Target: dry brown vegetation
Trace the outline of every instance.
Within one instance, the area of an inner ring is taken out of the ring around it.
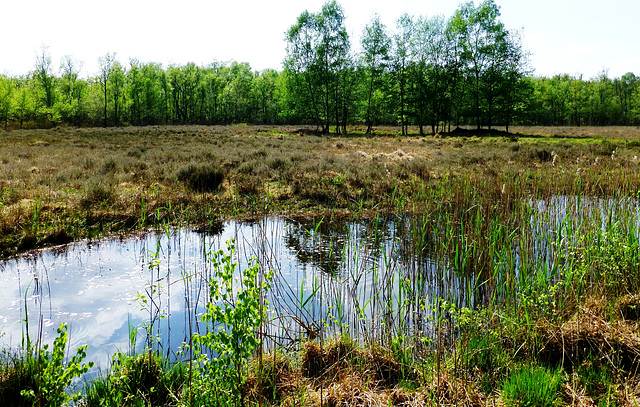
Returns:
[[[347,339],[336,338],[329,341],[322,346],[316,342],[304,342],[298,360],[287,359],[279,352],[264,355],[263,367],[262,383],[258,383],[256,361],[253,373],[246,384],[250,400],[257,401],[261,394],[257,389],[262,388],[263,401],[283,406],[304,405],[345,406],[418,406],[433,405],[482,406],[490,398],[483,394],[472,381],[451,375],[447,371],[438,373],[427,369],[423,371],[415,370],[415,366],[404,365],[395,358],[391,350],[373,346],[362,348]],[[412,388],[418,383],[420,388]]]
[[[363,211],[397,206],[397,196],[404,198],[407,210],[424,203],[420,193],[439,182],[463,178],[502,195],[508,194],[514,178],[532,194],[561,194],[579,178],[585,194],[607,194],[612,192],[637,190],[640,129],[631,127],[597,128],[516,128],[517,134],[483,132],[481,138],[468,131],[461,136],[400,137],[395,127],[376,128],[374,137],[362,136],[363,128],[353,128],[348,136],[319,136],[311,129],[268,126],[240,126],[185,126],[31,130],[0,132],[0,247],[4,256],[21,250],[119,231],[134,231],[147,226],[190,224],[206,224],[215,219],[264,213],[294,213],[334,210]]]
[[[258,378],[258,361],[254,360],[253,370],[246,385],[248,399],[257,405],[259,398],[270,405],[292,406],[296,405],[309,406],[499,406],[505,404],[499,391],[487,393],[482,389],[483,373],[495,374],[501,370],[507,371],[528,357],[512,355],[504,366],[495,366],[493,371],[483,372],[481,365],[466,369],[454,352],[446,354],[439,369],[432,359],[417,363],[404,364],[391,349],[373,345],[357,346],[350,339],[334,338],[322,344],[316,341],[304,342],[298,356],[293,358],[276,351],[266,355],[263,360],[261,382]],[[562,387],[561,405],[584,406],[609,405],[636,405],[640,400],[640,383],[636,378],[640,363],[639,330],[638,321],[615,317],[606,320],[603,300],[589,299],[576,316],[560,326],[539,325],[535,332],[514,331],[506,326],[494,340],[512,351],[516,349],[542,361],[548,366],[563,366],[568,375]],[[607,379],[601,381],[585,377],[585,372],[607,370]],[[533,338],[538,338],[543,342],[534,349],[526,350]],[[639,305],[637,298],[630,301],[634,305]],[[494,377],[499,382],[505,377]],[[471,352],[484,349],[467,349]]]

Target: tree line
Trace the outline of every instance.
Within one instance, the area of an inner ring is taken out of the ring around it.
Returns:
[[[346,132],[347,124],[363,124],[369,134],[376,124],[398,124],[405,135],[409,125],[419,126],[420,132],[435,133],[463,125],[488,128],[518,124],[563,125],[640,125],[640,78],[631,73],[611,79],[605,70],[594,78],[584,79],[580,76],[560,75],[549,78],[532,76],[527,52],[522,48],[519,32],[507,29],[501,21],[499,8],[493,0],[485,0],[477,6],[472,2],[463,3],[450,18],[401,16],[393,28],[387,28],[375,15],[364,28],[358,49],[354,51],[344,23],[345,16],[339,2],[327,2],[318,12],[303,12],[286,33],[286,54],[282,70],[253,71],[248,63],[214,63],[204,66],[193,64],[164,66],[131,58],[125,65],[111,52],[98,59],[99,73],[87,78],[80,77],[82,63],[69,56],[64,57],[56,71],[47,47],[43,47],[31,72],[19,77],[0,75],[0,122],[4,128],[49,127],[57,125],[90,126],[257,123],[270,124],[313,124],[322,132]]]

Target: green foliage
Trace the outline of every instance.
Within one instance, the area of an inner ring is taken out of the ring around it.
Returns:
[[[246,269],[240,272],[237,263],[233,259],[235,252],[235,243],[231,239],[227,244],[227,253],[221,250],[210,254],[210,260],[216,272],[209,282],[210,292],[209,302],[202,320],[206,325],[207,332],[202,335],[195,334],[193,338],[194,349],[199,365],[199,376],[191,389],[192,397],[197,398],[197,405],[203,403],[244,404],[243,395],[243,388],[246,378],[248,360],[261,344],[260,331],[266,315],[267,302],[264,297],[269,289],[273,273],[262,274],[256,260],[252,259]]]
[[[21,391],[25,389],[36,388],[37,386],[35,379],[36,366],[34,358],[28,357],[22,352],[12,353],[4,349],[0,355],[0,401],[2,405],[15,406],[29,406],[33,405],[29,400],[22,395]]]
[[[302,12],[297,21],[287,32],[287,53],[284,64],[288,80],[288,90],[292,95],[298,115],[322,128],[323,132],[329,132],[329,128],[332,123],[339,129],[342,124],[346,128],[348,112],[348,85],[351,81],[349,75],[351,62],[349,53],[350,43],[344,23],[344,13],[341,6],[335,0],[324,4],[319,13]]]
[[[380,108],[381,103],[384,96],[379,96],[384,86],[383,75],[387,69],[390,63],[391,41],[386,31],[386,27],[381,22],[379,16],[374,16],[371,22],[365,27],[361,41],[362,43],[362,52],[361,59],[364,69],[369,80],[367,94],[365,123],[367,124],[367,134],[371,134],[374,120],[379,120]]]
[[[9,120],[11,116],[13,100],[14,84],[12,79],[0,74],[0,124],[6,131],[8,124]]]
[[[605,228],[597,230],[584,237],[577,252],[580,257],[580,263],[581,273],[591,276],[593,280],[603,283],[609,293],[617,293],[623,290],[632,293],[640,289],[640,240],[638,240],[638,232],[635,227],[634,219],[630,219],[628,223],[623,221],[609,222]]]
[[[186,364],[179,363],[173,366],[169,366],[167,361],[152,353],[146,352],[136,356],[131,356],[120,353],[114,355],[111,371],[105,376],[91,381],[88,385],[85,398],[82,400],[87,407],[156,406],[174,406],[179,399],[188,376]]]
[[[66,324],[61,324],[57,331],[58,335],[53,344],[53,350],[49,352],[49,345],[45,345],[27,357],[34,359],[35,369],[33,382],[37,384],[36,388],[22,390],[21,394],[35,405],[52,406],[62,406],[71,401],[77,402],[81,396],[81,392],[71,395],[67,394],[66,390],[74,378],[79,377],[93,367],[94,363],[83,364],[82,362],[86,356],[87,345],[77,348],[75,355],[65,364],[64,360],[68,338]]]
[[[557,404],[564,379],[562,370],[558,369],[551,371],[544,367],[525,365],[512,371],[509,377],[503,382],[501,390],[501,397],[507,406],[536,407],[551,407]]]
[[[485,0],[476,5],[472,2],[462,3],[451,17],[402,16],[398,21],[395,33],[385,27],[376,15],[363,29],[361,56],[353,55],[343,8],[337,1],[327,1],[319,11],[301,13],[286,34],[286,54],[283,73],[270,68],[257,73],[245,62],[215,63],[205,66],[190,63],[165,67],[155,62],[143,63],[133,58],[126,67],[113,52],[98,58],[99,74],[85,79],[79,77],[81,63],[68,56],[64,57],[56,77],[48,49],[43,47],[30,74],[19,77],[0,76],[0,127],[49,127],[59,124],[96,126],[167,124],[289,123],[314,124],[323,130],[346,131],[346,124],[364,123],[370,135],[374,124],[400,124],[405,135],[410,124],[418,126],[421,134],[428,125],[435,134],[450,125],[507,126],[516,123],[532,123],[546,125],[636,125],[640,123],[640,79],[632,72],[611,79],[605,70],[591,79],[564,74],[549,78],[531,77],[527,51],[523,49],[519,31],[507,29],[500,19],[500,8],[494,0]]]

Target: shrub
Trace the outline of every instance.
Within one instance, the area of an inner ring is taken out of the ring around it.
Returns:
[[[224,178],[224,174],[222,170],[216,166],[212,165],[202,165],[190,164],[178,171],[177,178],[178,181],[184,183],[192,190],[198,192],[214,192],[219,190]]]
[[[282,170],[286,169],[289,165],[289,163],[286,159],[279,157],[275,157],[269,161],[269,166],[271,169],[278,170]]]
[[[64,323],[57,330],[58,336],[54,341],[52,351],[49,351],[49,345],[45,345],[33,353],[28,355],[29,363],[35,365],[34,382],[38,384],[32,388],[22,390],[21,394],[35,405],[43,405],[60,406],[65,405],[70,401],[77,402],[81,396],[80,392],[70,395],[65,391],[75,378],[79,377],[93,367],[93,362],[86,364],[81,363],[86,356],[87,345],[78,348],[75,355],[65,364],[64,361],[68,339],[67,327]]]
[[[549,150],[542,148],[544,149],[535,149],[535,150],[531,152],[530,157],[534,159],[538,159],[540,163],[547,162],[551,161],[552,159],[553,154]]]
[[[206,326],[206,335],[195,334],[193,338],[195,356],[198,362],[199,374],[191,390],[193,397],[198,399],[196,403],[201,405],[220,404],[221,399],[225,405],[244,405],[244,388],[247,376],[247,362],[261,343],[261,338],[256,334],[261,327],[266,316],[265,306],[269,304],[264,298],[270,287],[273,271],[260,276],[260,267],[255,258],[251,259],[247,269],[238,272],[238,263],[232,260],[235,252],[235,242],[231,240],[227,242],[228,254],[221,250],[210,254],[210,260],[215,271],[214,276],[209,280],[211,302],[207,303],[205,312],[201,319]],[[214,354],[218,357],[209,359],[208,354]]]
[[[86,188],[84,195],[81,200],[81,206],[86,209],[90,208],[92,206],[97,205],[106,204],[110,203],[113,194],[112,187],[106,185],[101,182],[92,181]]]
[[[105,175],[110,174],[115,174],[118,170],[118,165],[114,158],[110,158],[102,164],[101,171],[101,173]]]

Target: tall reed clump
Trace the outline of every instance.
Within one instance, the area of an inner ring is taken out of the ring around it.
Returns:
[[[542,198],[522,197],[521,203],[513,206],[511,211],[495,211],[481,201],[463,211],[444,212],[436,218],[434,228],[442,237],[441,254],[444,277],[448,268],[455,276],[454,280],[447,279],[447,288],[441,294],[447,301],[443,310],[445,326],[456,344],[454,360],[461,360],[463,370],[480,368],[482,381],[491,377],[508,378],[509,362],[560,365],[569,370],[578,367],[594,354],[611,364],[612,369],[624,369],[632,373],[638,366],[637,335],[624,319],[620,320],[621,311],[614,312],[626,298],[635,298],[640,289],[638,215],[637,201],[624,198],[595,198],[579,195]],[[501,386],[505,397],[521,384],[529,383],[531,374],[521,372]],[[499,381],[491,380],[482,384],[488,392],[495,391]],[[551,405],[552,401],[532,401],[529,405]],[[532,368],[534,373],[539,374],[542,368]],[[492,208],[501,208],[499,203]]]

